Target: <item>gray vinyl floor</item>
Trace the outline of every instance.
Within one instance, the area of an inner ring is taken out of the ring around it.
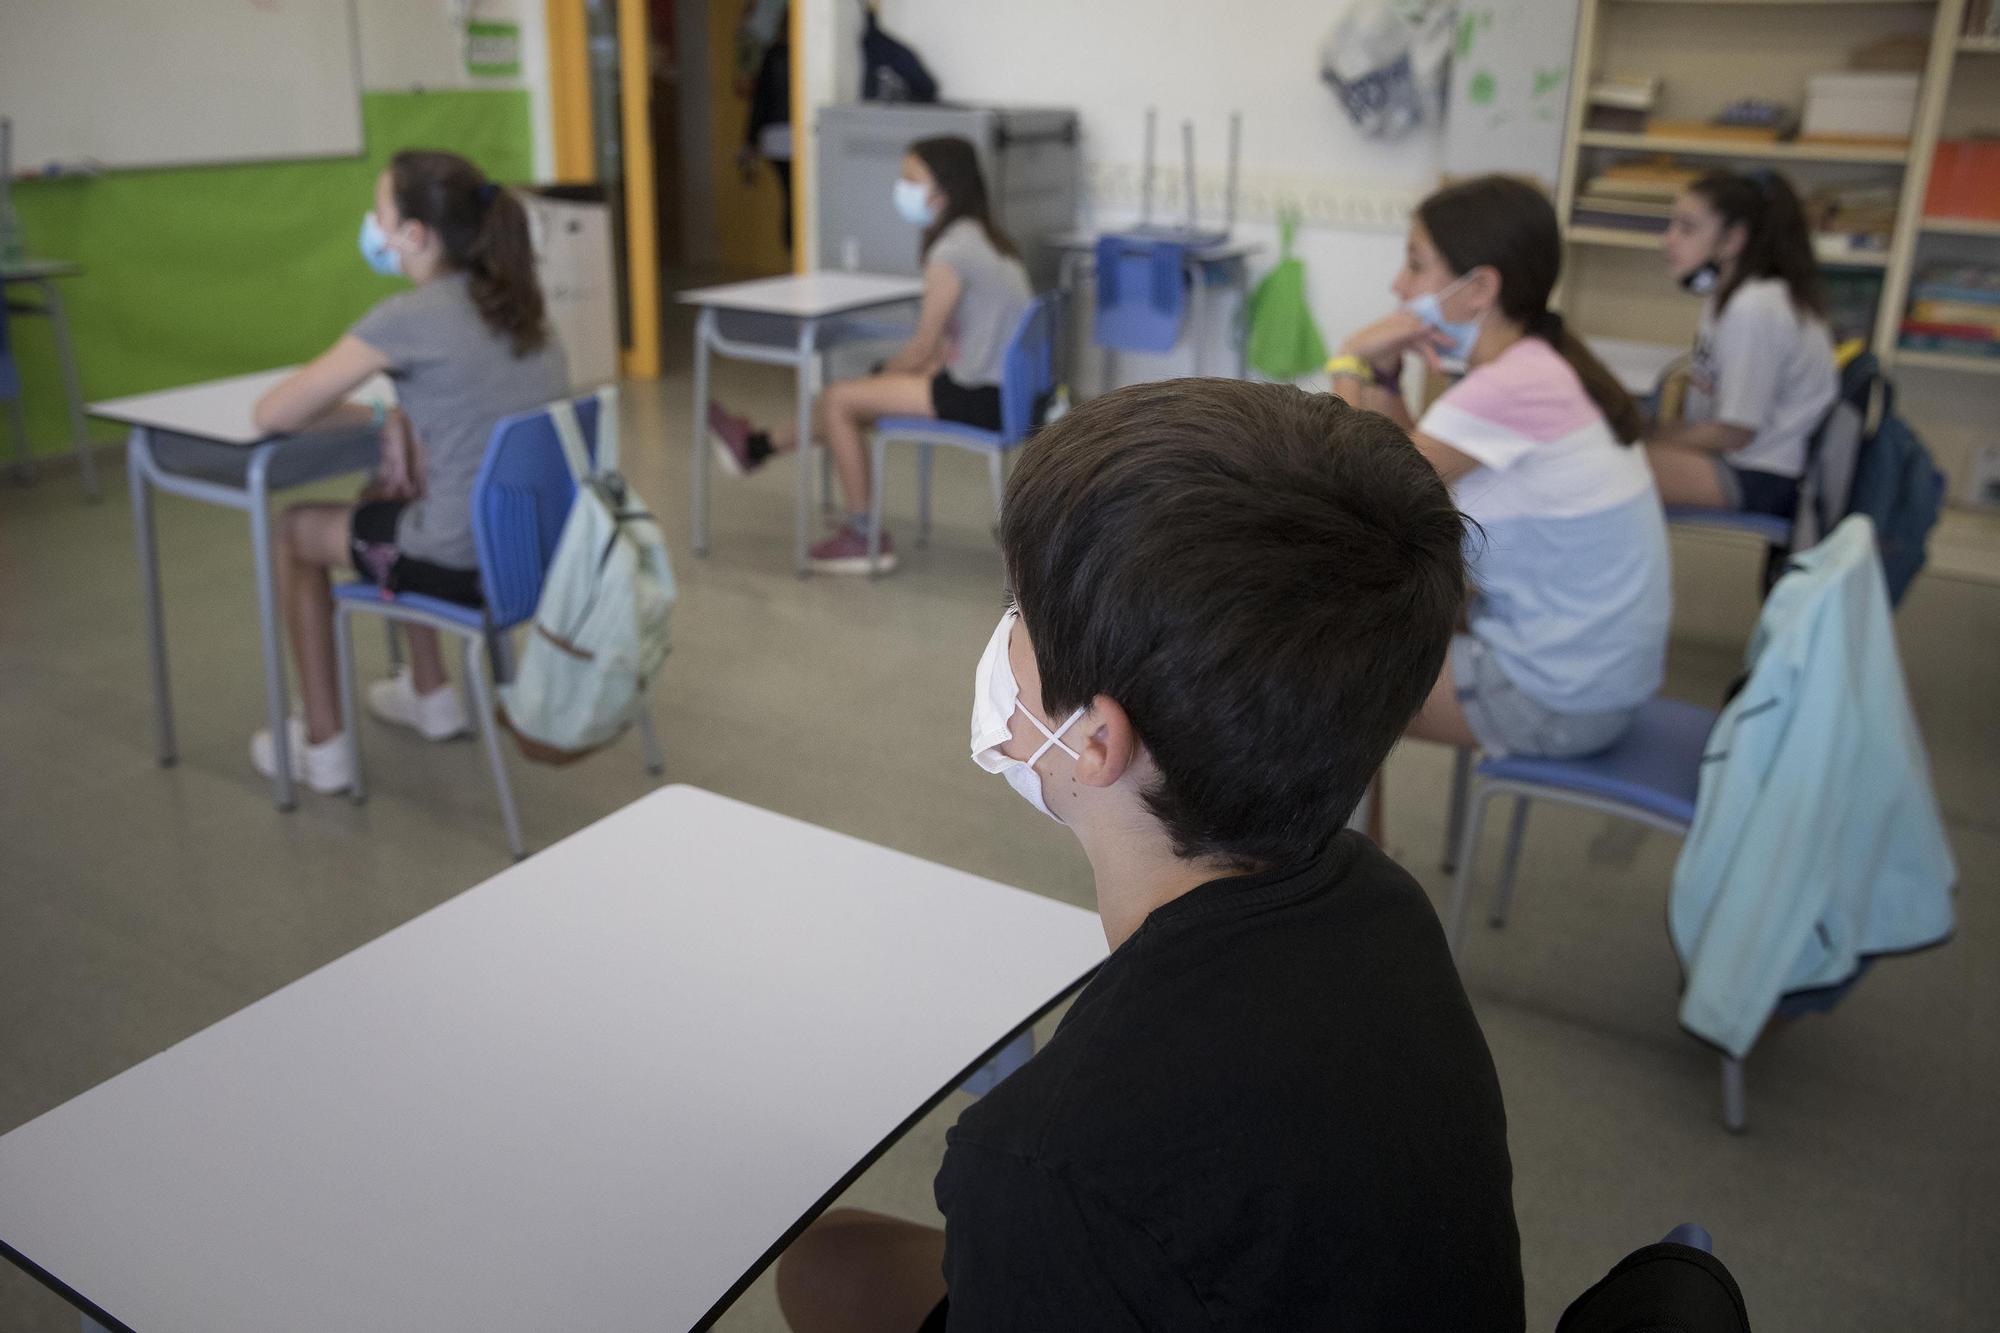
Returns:
[[[1506,1088],[1532,1328],[1542,1328],[1617,1256],[1690,1218],[1713,1230],[1761,1329],[1990,1329],[2000,1298],[2000,917],[1990,893],[2000,866],[2000,589],[1936,577],[1919,583],[1900,615],[1901,647],[1961,872],[1959,935],[1944,948],[1881,965],[1837,1012],[1777,1031],[1751,1057],[1749,1133],[1722,1132],[1715,1059],[1675,1026],[1677,968],[1663,930],[1675,841],[1546,807],[1531,824],[1514,920],[1503,932],[1474,928],[1464,971]],[[489,782],[475,747],[369,730],[372,799],[363,807],[307,794],[294,814],[274,813],[245,753],[261,711],[246,530],[240,515],[166,498],[159,507],[182,760],[166,771],[152,760],[129,515],[120,490],[89,507],[70,474],[51,466],[35,487],[0,485],[0,1132],[16,1126],[492,874],[507,863]],[[1072,841],[965,759],[969,674],[1002,602],[983,471],[977,459],[941,459],[937,540],[914,551],[910,465],[893,477],[888,513],[905,550],[903,572],[883,581],[797,580],[789,570],[790,470],[719,484],[713,557],[697,562],[687,550],[688,381],[684,347],[674,375],[624,392],[628,472],[666,522],[682,585],[676,648],[654,699],[670,777],[1085,906],[1091,883]],[[1725,540],[1676,537],[1678,615],[1668,692],[1712,703],[1735,671],[1754,610],[1755,553]],[[514,765],[530,843],[546,846],[648,790],[633,742],[567,771]],[[1390,844],[1438,900],[1448,755],[1407,744],[1388,768]],[[944,1130],[964,1103],[954,1096],[853,1187],[849,1201],[924,1219]],[[0,1331],[74,1329],[67,1306],[1,1264]],[[766,368],[723,366],[717,391],[763,418],[785,410],[789,379]],[[766,1278],[722,1322],[731,1331],[781,1328]],[[380,639],[363,640],[364,671],[381,669]]]

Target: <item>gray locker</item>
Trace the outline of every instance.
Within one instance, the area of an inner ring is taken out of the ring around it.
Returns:
[[[857,103],[822,107],[816,124],[815,169],[819,264],[822,268],[917,274],[919,231],[896,215],[891,196],[908,143],[923,138],[953,134],[970,140],[978,152],[998,223],[1019,245],[1036,290],[1048,290],[1056,284],[1059,255],[1044,239],[1076,226],[1079,184],[1078,121],[1072,109]]]

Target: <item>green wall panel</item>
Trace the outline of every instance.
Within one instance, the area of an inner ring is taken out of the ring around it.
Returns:
[[[403,285],[370,272],[355,243],[362,214],[371,207],[373,180],[393,153],[411,146],[461,152],[498,180],[526,184],[532,174],[532,133],[528,95],[519,89],[364,93],[365,157],[118,172],[97,177],[21,182],[13,193],[29,253],[81,262],[86,272],[62,283],[87,401],[299,362],[321,351],[372,304]],[[59,373],[46,320],[17,318],[12,325],[31,437],[39,454],[68,448]],[[93,433],[116,439],[115,428],[94,422]]]

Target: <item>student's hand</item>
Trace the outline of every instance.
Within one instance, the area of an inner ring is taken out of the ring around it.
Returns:
[[[1450,341],[1441,331],[1432,329],[1408,311],[1399,309],[1349,336],[1341,346],[1341,354],[1359,356],[1382,374],[1395,374],[1405,352],[1418,352],[1434,371],[1439,367],[1439,348]]]
[[[421,493],[415,457],[415,442],[408,418],[400,409],[392,409],[385,418],[381,433],[381,445],[375,483],[379,499],[411,499]]]

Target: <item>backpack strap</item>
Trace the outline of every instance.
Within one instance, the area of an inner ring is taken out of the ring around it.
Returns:
[[[619,437],[619,389],[614,383],[599,386],[595,393],[597,408],[596,470],[601,473],[614,473],[619,471],[620,458]]]
[[[588,449],[584,441],[573,403],[565,398],[549,404],[547,410],[555,430],[559,444],[573,480],[580,486],[586,485],[594,473]]]

